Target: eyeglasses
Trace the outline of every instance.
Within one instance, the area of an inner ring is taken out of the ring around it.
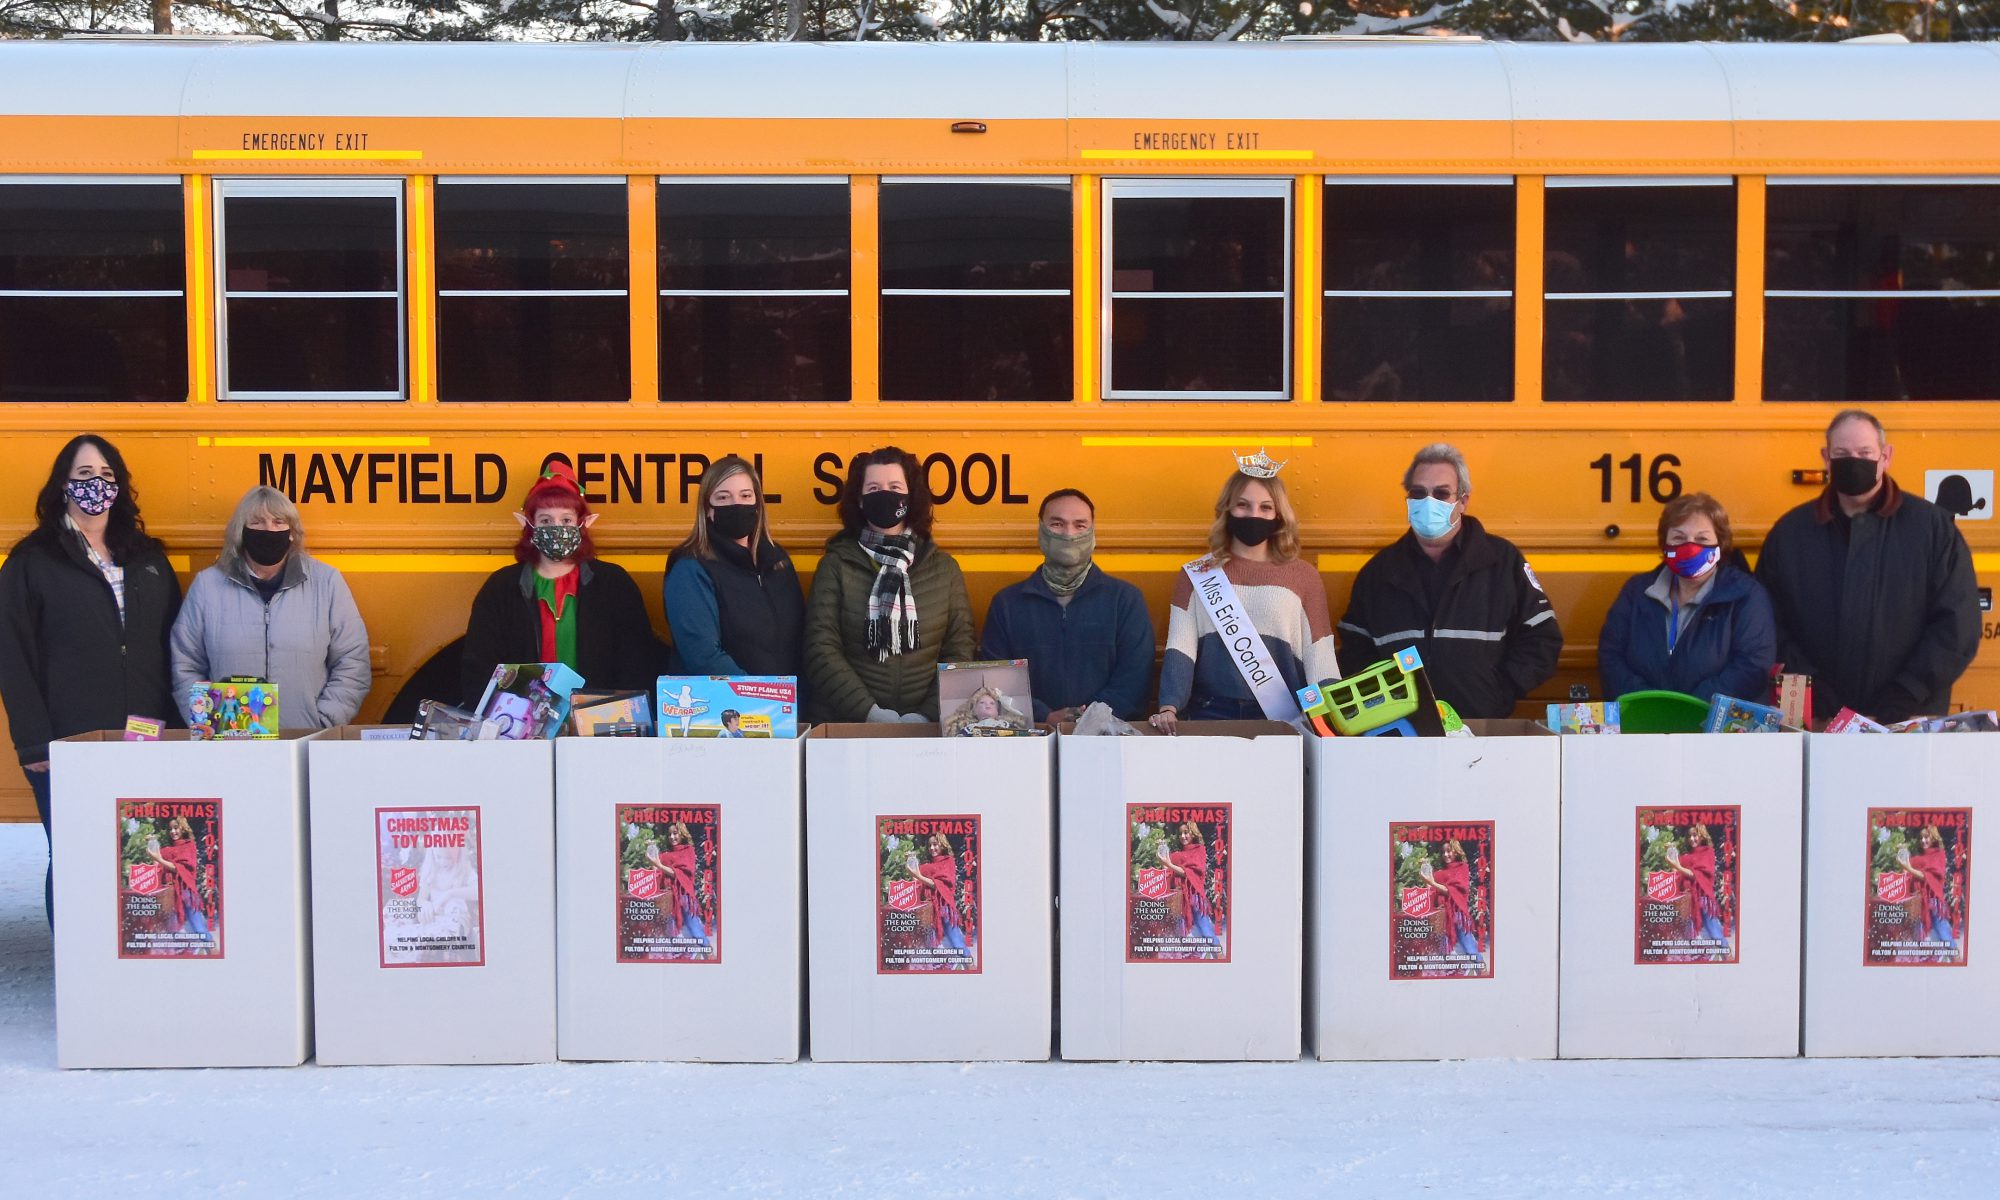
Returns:
[[[1411,486],[1406,489],[1408,500],[1421,500],[1429,498],[1448,503],[1454,502],[1457,497],[1454,487],[1448,485],[1440,485],[1429,490],[1416,486]]]

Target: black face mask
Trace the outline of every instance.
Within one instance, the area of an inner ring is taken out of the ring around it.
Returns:
[[[292,534],[290,530],[268,530],[245,528],[242,533],[242,549],[249,559],[260,566],[271,567],[283,562],[291,548]]]
[[[1227,528],[1232,538],[1246,546],[1259,546],[1273,537],[1280,527],[1281,522],[1276,518],[1247,516],[1231,514],[1227,519]]]
[[[1878,482],[1880,465],[1876,460],[1853,457],[1834,458],[1830,462],[1830,476],[1833,488],[1837,493],[1847,496],[1860,496],[1872,490]]]
[[[861,495],[860,502],[861,514],[868,524],[879,530],[888,530],[904,522],[909,510],[909,496],[905,493],[884,490]]]
[[[711,539],[732,542],[751,536],[757,528],[757,506],[753,504],[737,504],[712,507],[709,519]]]

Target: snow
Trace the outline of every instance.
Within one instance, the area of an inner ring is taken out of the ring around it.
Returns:
[[[665,1185],[704,1195],[1126,1196],[1144,1198],[1346,1194],[1529,1196],[1554,1194],[1857,1196],[1869,1191],[1929,1197],[1991,1196],[2000,1167],[2000,1060],[1121,1065],[1112,1064],[699,1066],[648,1064],[63,1073],[55,1070],[49,944],[40,901],[44,846],[38,826],[0,826],[0,1192],[17,1197],[108,1196],[599,1195]],[[150,1011],[137,993],[131,1011],[165,1037],[202,1014]]]

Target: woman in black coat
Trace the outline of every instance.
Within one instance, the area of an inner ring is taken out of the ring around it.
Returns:
[[[79,733],[124,728],[129,715],[150,716],[179,727],[179,706],[171,696],[168,640],[181,600],[181,589],[161,543],[147,534],[127,466],[114,445],[87,433],[71,439],[57,455],[35,504],[36,528],[13,547],[0,571],[0,691],[17,755],[34,792],[45,833],[50,823],[49,743]],[[52,915],[52,872],[47,887]]]
[[[596,519],[567,465],[555,462],[533,486],[516,516],[522,527],[514,553],[520,565],[504,567],[489,576],[474,600],[462,653],[461,694],[466,706],[478,704],[498,664],[562,662],[581,675],[587,688],[650,691],[663,665],[663,648],[651,627],[639,589],[624,568],[597,558],[589,531]]]
[[[801,676],[804,594],[788,554],[771,539],[761,479],[750,461],[730,454],[710,467],[701,481],[694,529],[669,557],[663,588],[664,606],[673,640],[675,674]]]

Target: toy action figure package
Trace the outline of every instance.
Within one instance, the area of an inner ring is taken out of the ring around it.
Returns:
[[[939,705],[942,716],[942,731],[945,736],[1026,736],[1034,733],[1028,661],[1024,659],[939,664]]]
[[[233,677],[219,682],[198,682],[189,687],[190,740],[275,739],[278,735],[279,702],[277,685],[249,677]]]
[[[1784,713],[1776,707],[1749,702],[1718,694],[1711,701],[1709,714],[1703,729],[1711,733],[1764,732],[1780,731],[1784,726]]]
[[[1956,733],[2000,731],[2000,716],[1991,710],[1951,714],[1946,716],[1913,718],[1887,727],[1889,732]]]
[[[657,732],[662,737],[699,738],[796,738],[798,734],[798,688],[795,676],[660,676],[657,682]]]
[[[650,737],[655,734],[651,699],[643,693],[635,691],[591,692],[580,691],[572,695],[571,713],[566,734],[573,736],[595,736]]]
[[[540,663],[532,664],[502,664],[496,668],[475,712],[489,732],[482,727],[481,739],[514,740],[552,739],[563,729],[569,713],[571,695],[585,683],[581,676],[563,663]]]
[[[1849,708],[1844,707],[1827,723],[1824,733],[1885,733],[1890,732],[1888,727],[1862,715]]]

